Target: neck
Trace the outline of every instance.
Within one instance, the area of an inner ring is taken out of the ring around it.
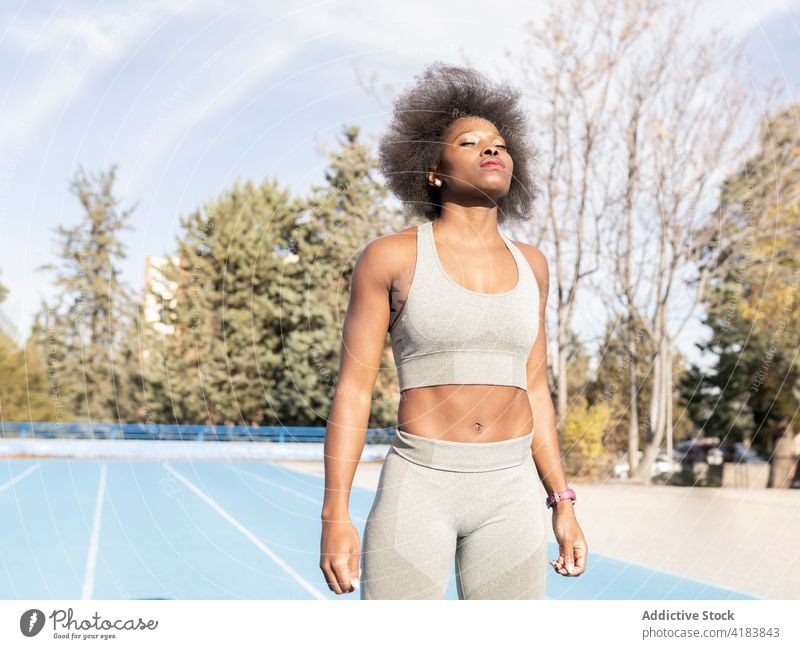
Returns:
[[[448,240],[469,245],[479,241],[484,245],[493,241],[500,241],[497,218],[497,208],[455,206],[457,209],[449,209],[446,203],[442,208],[440,215],[433,223],[432,227],[439,235],[443,235]]]

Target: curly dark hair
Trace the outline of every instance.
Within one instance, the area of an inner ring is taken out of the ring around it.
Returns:
[[[380,170],[392,192],[418,214],[433,221],[440,216],[440,188],[431,186],[425,180],[426,172],[440,161],[442,137],[451,123],[460,117],[475,116],[491,121],[505,139],[508,152],[514,163],[514,171],[508,194],[497,201],[498,221],[531,219],[531,205],[538,194],[538,187],[533,174],[538,152],[529,137],[527,116],[521,102],[521,92],[506,84],[494,84],[474,69],[452,65],[436,61],[417,76],[418,83],[395,100],[392,123],[382,135],[379,144]]]

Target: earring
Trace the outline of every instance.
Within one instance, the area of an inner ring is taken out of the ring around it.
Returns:
[[[440,179],[436,178],[434,181],[434,184],[438,187],[442,186],[440,185],[442,184]]]

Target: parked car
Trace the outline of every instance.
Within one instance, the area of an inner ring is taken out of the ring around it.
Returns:
[[[721,454],[721,463],[766,463],[767,460],[758,455],[753,449],[746,446],[740,442],[733,443],[729,442],[698,442],[690,440],[685,440],[675,445],[673,451],[673,459],[680,464],[692,464],[696,462],[707,462],[711,464],[718,464]]]
[[[680,463],[691,464],[695,462],[702,462],[706,460],[706,455],[709,449],[713,448],[716,445],[712,443],[701,443],[690,440],[686,440],[680,442],[673,447],[673,458]]]
[[[655,478],[671,474],[676,471],[680,470],[680,464],[676,462],[664,451],[659,451],[651,465],[651,477]],[[623,454],[614,466],[612,473],[613,477],[627,479],[629,476],[630,466],[627,454]],[[637,457],[640,463],[643,456],[643,451],[637,451]]]
[[[768,460],[762,457],[755,451],[751,448],[746,446],[740,442],[734,443],[733,452],[733,458],[731,461],[738,463],[768,463]]]

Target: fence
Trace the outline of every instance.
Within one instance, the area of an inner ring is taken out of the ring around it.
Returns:
[[[318,443],[324,442],[326,427],[316,427],[183,425],[177,424],[134,424],[75,422],[0,422],[0,437],[31,439],[80,439],[197,441],[241,442]],[[388,444],[394,429],[384,429],[368,429],[366,442],[370,444]]]

